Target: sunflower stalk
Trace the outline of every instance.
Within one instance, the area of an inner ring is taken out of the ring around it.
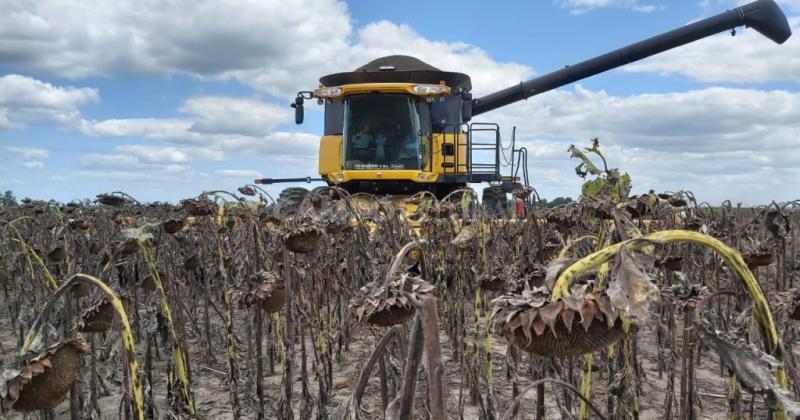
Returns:
[[[780,340],[769,305],[757,281],[745,263],[740,253],[713,237],[697,232],[681,230],[668,230],[653,233],[614,244],[584,257],[570,266],[561,273],[557,280],[550,298],[554,301],[569,295],[569,287],[572,280],[582,273],[609,261],[613,258],[625,247],[633,251],[640,250],[653,245],[663,245],[679,242],[686,242],[701,245],[712,249],[737,273],[754,302],[753,317],[759,327],[762,339],[768,354],[780,361],[784,359],[781,351]],[[787,389],[787,377],[784,368],[780,367],[773,373],[781,389]],[[784,418],[782,412],[776,412],[776,416],[779,420]]]
[[[150,246],[145,243],[140,241],[141,250],[159,297],[161,313],[165,320],[166,325],[172,341],[173,350],[172,352],[180,383],[182,397],[190,416],[195,417],[195,407],[191,392],[184,352],[175,328],[171,311],[166,293]]]
[[[29,352],[31,344],[39,333],[44,321],[52,310],[56,302],[75,284],[84,283],[99,288],[110,302],[120,318],[122,326],[120,334],[127,361],[127,376],[129,380],[134,404],[134,417],[138,420],[144,420],[143,399],[143,392],[138,373],[138,364],[136,358],[135,342],[127,315],[122,302],[110,287],[98,278],[84,274],[75,274],[66,280],[60,287],[55,290],[47,300],[30,329],[21,347],[20,356],[24,357]]]

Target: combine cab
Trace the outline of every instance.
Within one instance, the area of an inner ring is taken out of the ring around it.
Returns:
[[[472,121],[476,116],[501,107],[697,40],[744,25],[757,31],[777,43],[782,43],[792,34],[782,10],[771,0],[760,0],[702,20],[479,98],[473,98],[471,80],[466,74],[441,70],[413,57],[395,55],[379,58],[351,72],[337,73],[321,77],[319,89],[299,92],[293,104],[298,125],[303,122],[304,100],[315,99],[325,107],[324,131],[319,150],[319,181],[338,186],[353,194],[361,192],[402,197],[426,190],[439,198],[474,183],[489,183],[483,194],[483,206],[500,215],[509,215],[507,192],[527,189],[527,150],[515,147],[513,137],[506,146],[502,143],[498,124]],[[295,202],[305,190],[293,188],[285,191],[283,202]],[[276,179],[266,178],[256,183],[296,182],[312,178]]]

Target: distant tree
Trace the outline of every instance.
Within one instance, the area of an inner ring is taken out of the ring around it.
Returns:
[[[542,198],[541,201],[542,206],[550,208],[565,204],[572,203],[574,200],[570,197],[558,197],[550,201],[546,199]]]
[[[14,196],[12,191],[8,190],[9,191],[5,191],[4,195],[0,197],[0,206],[14,206],[18,205],[18,204],[15,197]]]

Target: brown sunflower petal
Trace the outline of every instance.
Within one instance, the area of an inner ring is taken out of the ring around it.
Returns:
[[[555,336],[555,324],[558,318],[559,313],[561,313],[563,307],[563,303],[559,301],[555,302],[551,302],[539,309],[539,316],[542,320],[550,329]]]
[[[571,332],[571,330],[576,311],[573,310],[569,308],[565,307],[562,311],[561,313],[561,317],[564,324],[569,332]]]

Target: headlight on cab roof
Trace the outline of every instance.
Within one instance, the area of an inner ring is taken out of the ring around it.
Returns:
[[[451,90],[450,87],[443,85],[417,85],[413,87],[413,92],[418,95],[428,95],[449,94]]]
[[[326,87],[328,88],[323,88],[315,90],[314,95],[318,97],[336,97],[341,96],[342,92],[342,87]]]

